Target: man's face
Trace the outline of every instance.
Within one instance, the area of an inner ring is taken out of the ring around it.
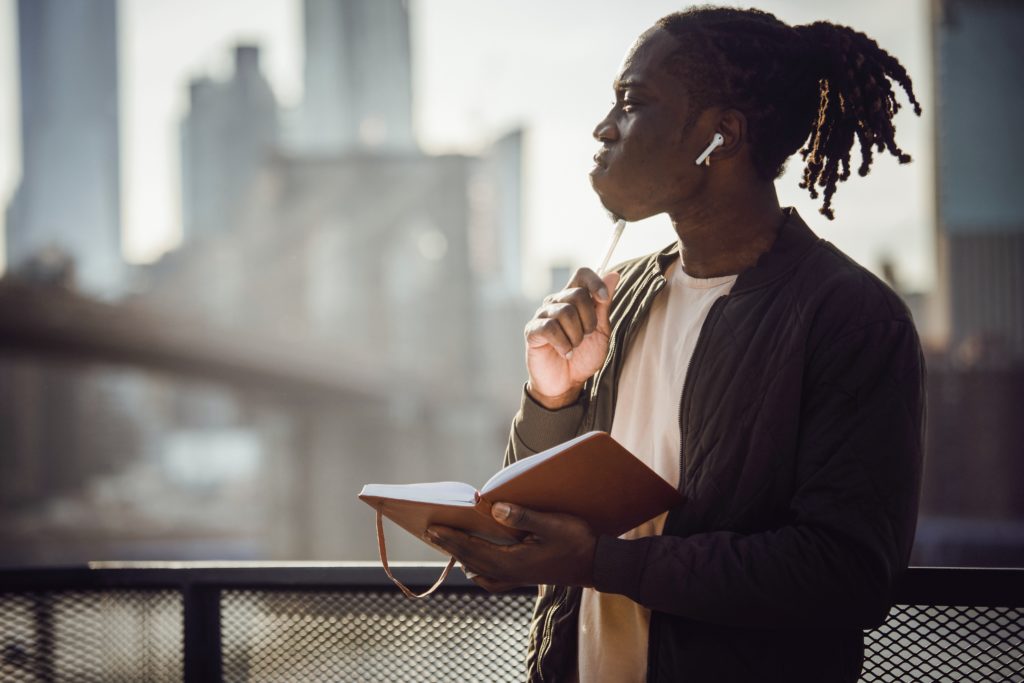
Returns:
[[[700,122],[686,129],[689,104],[683,83],[666,68],[666,59],[678,46],[676,39],[663,29],[655,28],[645,32],[627,55],[613,86],[616,100],[612,108],[595,129],[593,135],[602,145],[590,174],[592,185],[606,208],[615,215],[633,221],[672,210],[694,193],[701,178],[701,170],[693,162],[708,143],[713,131],[701,131]]]

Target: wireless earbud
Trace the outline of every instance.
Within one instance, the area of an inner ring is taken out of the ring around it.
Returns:
[[[699,165],[708,161],[711,153],[718,147],[724,144],[724,137],[719,133],[715,133],[713,137],[712,141],[696,160],[694,164]]]

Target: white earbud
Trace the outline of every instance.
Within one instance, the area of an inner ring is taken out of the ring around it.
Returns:
[[[705,162],[713,151],[724,143],[724,137],[719,133],[715,133],[713,137],[712,141],[696,160],[694,164],[699,165]]]

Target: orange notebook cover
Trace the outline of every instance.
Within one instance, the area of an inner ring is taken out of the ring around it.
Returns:
[[[435,524],[462,529],[497,543],[512,543],[524,535],[493,520],[489,509],[495,502],[510,502],[533,510],[577,515],[587,521],[596,533],[617,536],[682,503],[684,498],[661,477],[604,432],[590,432],[570,441],[519,461],[501,470],[477,491],[470,485],[458,482],[441,482],[405,485],[366,485],[358,497],[403,528],[422,540],[426,527]]]

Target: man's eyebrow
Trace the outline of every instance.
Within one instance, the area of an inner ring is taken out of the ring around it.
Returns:
[[[620,81],[618,80],[613,83],[613,90],[619,91],[620,90],[624,90],[629,88],[648,89],[647,84],[637,79],[631,77]]]

